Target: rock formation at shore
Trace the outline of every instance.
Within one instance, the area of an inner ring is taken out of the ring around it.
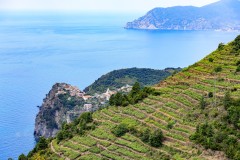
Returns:
[[[35,124],[35,128],[34,135],[37,140],[40,136],[49,137],[54,137],[59,129],[60,129],[63,122],[69,122],[73,120],[74,118],[79,116],[82,112],[87,111],[87,110],[88,109],[83,107],[85,102],[84,98],[84,93],[82,92],[77,88],[65,83],[56,83],[52,88],[43,101],[43,103],[39,108],[39,112],[36,117]],[[72,112],[70,111],[75,111],[76,112]]]

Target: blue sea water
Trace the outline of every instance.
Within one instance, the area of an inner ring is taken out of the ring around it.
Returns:
[[[39,110],[36,106],[41,105],[42,100],[51,88],[52,85],[57,82],[66,82],[77,86],[82,89],[90,84],[100,76],[112,70],[131,67],[142,67],[147,68],[162,69],[166,67],[185,67],[201,59],[215,49],[220,42],[226,43],[234,39],[239,34],[235,32],[193,31],[149,31],[127,30],[124,29],[125,22],[132,20],[140,15],[91,14],[81,13],[75,14],[41,13],[0,13],[0,160],[4,160],[10,157],[16,159],[22,153],[27,154],[35,145],[33,134],[35,116]]]

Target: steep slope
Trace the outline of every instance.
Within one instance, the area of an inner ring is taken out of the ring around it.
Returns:
[[[80,91],[77,87],[74,87],[68,84],[62,83],[58,83],[52,86],[52,88],[43,101],[43,103],[39,108],[39,112],[36,117],[35,122],[35,128],[34,133],[35,139],[39,139],[39,137],[43,136],[47,138],[52,137],[54,137],[58,131],[61,127],[62,123],[65,122],[71,121],[77,117],[82,113],[88,111],[83,106],[85,102],[83,98],[84,94],[84,93]],[[75,112],[71,114],[70,112],[75,110]]]
[[[171,75],[171,74],[180,70],[180,68],[168,68],[164,70],[159,70],[140,68],[131,68],[127,69],[122,69],[113,71],[101,77],[91,85],[85,89],[85,93],[81,91],[76,87],[63,83],[59,83],[55,84],[46,96],[47,97],[43,100],[43,104],[39,107],[39,112],[36,117],[35,121],[35,125],[34,136],[37,141],[42,135],[46,138],[55,137],[57,132],[61,129],[63,123],[67,122],[67,123],[71,122],[81,115],[81,113],[90,111],[94,111],[101,107],[108,105],[108,100],[111,95],[117,91],[128,92],[136,81],[140,82],[142,86],[157,84],[160,81]],[[92,96],[86,95],[88,94],[92,94]],[[109,93],[105,92],[109,91]],[[112,91],[107,90],[109,89]]]
[[[235,40],[227,45],[220,44],[218,49],[200,61],[153,87],[158,94],[151,94],[140,103],[123,107],[111,107],[100,110],[92,114],[93,119],[83,123],[82,117],[73,124],[66,126],[58,138],[54,139],[44,148],[44,152],[36,149],[28,157],[35,157],[39,156],[47,159],[123,159],[205,159],[217,159],[215,160],[227,159],[224,152],[229,156],[228,152],[215,151],[205,148],[188,138],[200,129],[195,130],[198,125],[204,122],[212,123],[224,121],[224,118],[228,111],[224,107],[224,96],[227,90],[233,99],[240,99],[240,73],[240,35]],[[235,150],[233,159],[240,159],[239,149],[240,145],[239,129],[236,129],[229,121],[226,127],[231,131],[227,137],[231,139],[230,143],[234,142],[236,147],[230,150]],[[161,147],[156,147],[150,142],[146,142],[146,137],[151,140],[154,138],[153,131],[161,129],[164,137]],[[81,130],[85,128],[84,133],[82,132],[71,137],[62,138],[63,131],[67,133],[72,126],[74,126]],[[204,97],[204,107],[200,104]],[[116,136],[116,131],[124,134]],[[206,135],[206,140],[212,142]],[[237,119],[239,124],[239,113]],[[214,126],[215,130],[219,129]]]
[[[133,86],[133,85],[136,81],[140,83],[143,86],[150,86],[156,84],[160,81],[171,75],[173,72],[177,72],[181,70],[180,68],[167,68],[163,70],[158,70],[143,68],[127,68],[129,69],[125,69],[115,70],[106,74],[102,76],[98,79],[92,84],[84,89],[84,91],[88,94],[102,93],[106,91],[108,88],[112,90],[117,90],[115,89],[120,88],[123,86],[127,84]]]
[[[150,11],[144,16],[132,22],[128,22],[125,28],[130,29],[151,29],[174,30],[240,30],[240,16],[239,12],[240,8],[240,0],[223,0],[201,7],[184,6],[186,7],[179,6],[166,8],[156,8]]]

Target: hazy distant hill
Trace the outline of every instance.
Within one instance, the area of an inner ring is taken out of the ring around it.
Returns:
[[[240,0],[222,0],[202,7],[184,6],[180,6],[165,8],[156,8],[150,11],[144,16],[132,22],[128,22],[124,28],[131,29],[151,29],[174,30],[240,30]]]

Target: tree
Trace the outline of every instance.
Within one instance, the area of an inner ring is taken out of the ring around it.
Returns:
[[[209,98],[212,98],[213,96],[213,92],[209,92],[208,95]]]
[[[218,66],[213,70],[217,73],[222,71],[222,67],[221,66]]]
[[[130,96],[133,97],[140,92],[141,88],[139,83],[137,81],[133,86],[131,92],[130,91]]]
[[[202,96],[200,100],[200,107],[202,110],[205,109],[206,105],[206,102],[204,96]]]
[[[236,69],[236,72],[240,72],[240,66],[238,65]]]
[[[47,138],[41,137],[39,141],[36,146],[36,150],[38,151],[46,149],[48,147],[48,143],[46,139]]]
[[[218,46],[218,50],[222,50],[224,47],[225,46],[224,43],[220,43]]]
[[[115,95],[114,94],[112,95],[111,96],[109,100],[109,105],[114,106],[115,104]]]
[[[150,134],[149,136],[150,130],[148,128],[146,129],[142,132],[141,139],[143,142],[147,143],[149,140]]]
[[[114,95],[115,99],[115,105],[117,106],[121,106],[122,104],[123,99],[123,95],[122,94],[118,92],[119,93],[116,93],[115,97]]]
[[[120,137],[122,136],[129,131],[126,124],[120,124],[116,126],[112,129],[112,132],[115,136]]]
[[[149,140],[150,145],[154,147],[160,147],[162,145],[163,135],[162,131],[158,129],[159,130],[156,130],[150,135]]]
[[[240,52],[240,35],[238,36],[237,36],[233,42],[233,50],[231,51],[238,53]]]
[[[28,158],[23,154],[21,154],[18,158],[18,160],[28,160]]]
[[[231,100],[232,102],[230,95],[229,91],[228,93],[227,91],[224,96],[223,102],[225,110],[226,109],[227,110],[231,105]]]
[[[208,62],[213,62],[215,60],[212,58],[207,59],[210,61]]]
[[[88,112],[84,112],[84,114],[83,112],[79,118],[81,120],[85,120],[86,123],[89,123],[93,121],[92,117],[92,113]]]

